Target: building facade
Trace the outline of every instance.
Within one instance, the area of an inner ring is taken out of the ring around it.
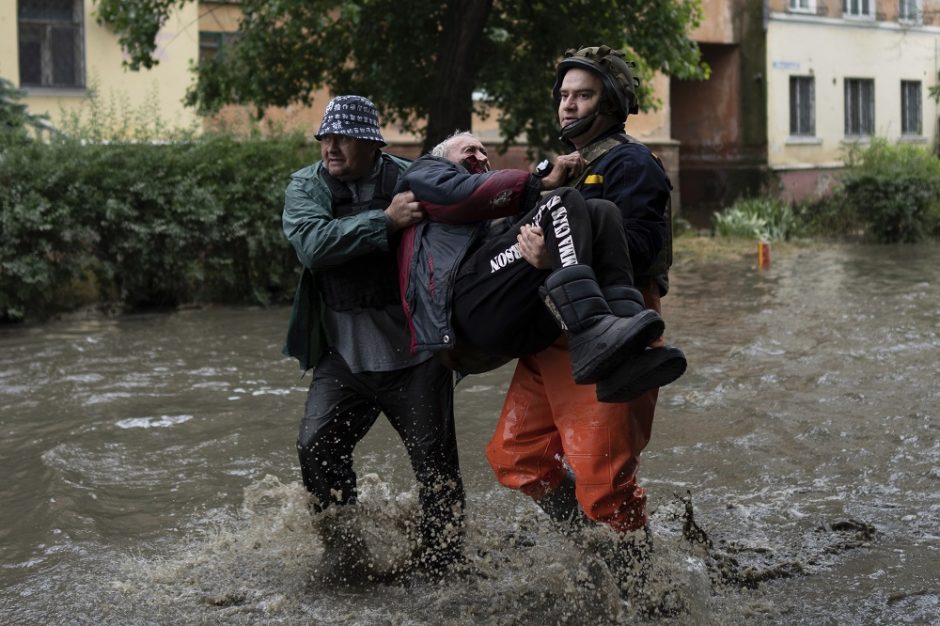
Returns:
[[[767,161],[783,197],[797,199],[826,192],[843,163],[847,149],[865,145],[874,137],[882,137],[891,142],[907,142],[935,148],[938,131],[938,103],[928,94],[940,76],[940,0],[771,0],[767,5],[766,59],[768,136]]]
[[[707,226],[713,212],[731,204],[739,196],[770,192],[794,201],[826,193],[844,166],[847,151],[879,137],[936,150],[940,109],[929,91],[940,83],[940,0],[703,0],[704,22],[692,35],[712,69],[709,81],[671,81],[672,136],[680,143],[680,180],[684,216],[699,226]]]
[[[130,71],[123,67],[124,57],[116,35],[95,21],[93,0],[4,0],[0,5],[0,75],[25,91],[27,96],[24,101],[31,113],[48,115],[55,127],[63,116],[78,111],[93,93],[100,98],[120,103],[121,107],[130,110],[148,108],[159,111],[165,123],[177,127],[189,127],[199,123],[196,113],[182,104],[190,79],[189,67],[199,56],[197,4],[188,4],[175,10],[158,36],[156,56],[160,63],[150,70]]]
[[[703,59],[711,69],[710,79],[703,81],[670,80],[670,111],[672,136],[679,144],[679,184],[683,203],[681,215],[697,226],[708,226],[711,214],[730,204],[741,194],[758,193],[766,183],[766,163],[767,127],[765,112],[766,92],[764,78],[764,61],[766,54],[763,14],[760,3],[752,0],[702,0],[704,21],[689,37],[699,44]]]
[[[711,213],[731,204],[738,196],[771,191],[795,200],[827,191],[843,165],[846,150],[876,136],[936,148],[940,108],[930,92],[940,81],[940,0],[702,0],[704,21],[692,34],[712,72],[707,81],[686,81],[657,76],[655,90],[662,108],[630,118],[627,131],[646,143],[663,158],[675,185],[674,208],[697,226],[708,226]],[[48,114],[54,126],[63,115],[84,107],[90,94],[120,100],[130,108],[149,106],[171,127],[238,125],[254,115],[242,107],[227,107],[211,120],[202,119],[182,101],[194,78],[190,67],[236,41],[241,11],[237,0],[206,0],[178,6],[157,36],[157,64],[152,70],[128,71],[116,35],[95,21],[93,0],[4,0],[0,5],[0,75],[26,91],[30,112]],[[265,117],[286,128],[315,129],[331,94],[324,90],[315,94],[313,105],[269,108]],[[421,150],[418,138],[389,124],[382,130],[395,152],[414,157]],[[473,130],[492,146],[501,143],[495,116],[474,119]],[[524,146],[493,158],[499,167],[529,167]]]

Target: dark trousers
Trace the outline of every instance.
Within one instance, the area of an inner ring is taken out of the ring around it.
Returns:
[[[317,364],[309,390],[297,444],[304,486],[316,497],[314,508],[319,511],[334,503],[347,504],[357,501],[356,474],[353,468],[353,449],[375,422],[380,412],[384,413],[403,441],[419,485],[419,497],[423,512],[421,529],[425,545],[434,548],[459,547],[462,538],[464,493],[459,467],[453,408],[453,374],[433,358],[413,367],[395,371],[352,373],[340,355],[329,351]]]
[[[541,301],[539,289],[551,271],[576,263],[592,266],[600,285],[633,285],[632,269],[620,212],[616,205],[606,200],[586,200],[573,188],[561,188],[541,199],[535,207],[507,230],[490,235],[461,265],[453,292],[453,318],[458,339],[485,353],[513,357],[537,353],[549,346],[559,335],[559,327]],[[523,224],[539,226],[543,229],[546,249],[552,260],[552,270],[536,269],[518,254],[517,238]]]

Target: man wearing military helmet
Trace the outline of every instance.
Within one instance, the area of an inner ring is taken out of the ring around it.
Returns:
[[[645,546],[646,493],[635,480],[639,454],[649,440],[658,389],[654,389],[625,404],[599,403],[591,385],[574,385],[565,341],[561,339],[543,352],[519,359],[495,434],[487,447],[487,455],[499,481],[532,497],[563,529],[573,529],[589,520],[604,523],[633,539],[626,546]],[[637,112],[637,81],[622,52],[602,46],[569,51],[559,63],[553,93],[563,140],[585,160],[581,175],[565,183],[580,190],[585,199],[602,198],[613,202],[620,210],[633,267],[634,282],[650,308],[661,312],[660,298],[668,289],[666,273],[670,259],[670,182],[662,164],[648,148],[624,133],[627,116]],[[534,263],[545,253],[540,230],[529,228],[519,236],[522,256]],[[658,351],[666,367],[685,368],[685,356],[676,347]],[[620,546],[620,553],[637,551]]]
[[[590,136],[592,129],[603,131],[609,126],[610,120],[598,119],[603,115],[619,120],[625,120],[628,114],[636,114],[638,110],[636,92],[638,82],[620,51],[602,47],[584,48],[567,56],[558,65],[558,77],[553,88],[553,93],[556,109],[560,105],[562,84],[565,77],[572,81],[576,78],[601,79],[602,85],[597,106],[592,105],[592,112],[580,118],[565,117],[571,119],[567,125],[562,118],[562,138],[571,142],[586,135]],[[577,72],[568,77],[570,70],[579,70],[587,75]],[[579,142],[583,145],[584,140],[580,138]],[[574,85],[569,84],[567,91]]]

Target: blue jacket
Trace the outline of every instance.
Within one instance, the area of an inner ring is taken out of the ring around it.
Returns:
[[[538,200],[541,184],[537,178],[522,170],[496,170],[480,174],[471,174],[464,167],[441,158],[425,156],[416,161],[400,180],[399,190],[412,190],[428,215],[428,219],[406,230],[401,243],[398,256],[402,302],[412,335],[412,350],[448,350],[454,348],[455,341],[451,320],[453,286],[457,271],[471,244],[486,233],[489,220],[524,213],[533,207]]]
[[[663,295],[669,287],[664,274],[672,259],[664,260],[663,256],[671,256],[671,221],[669,210],[672,185],[661,162],[646,146],[624,134],[622,126],[617,126],[580,150],[588,165],[575,187],[579,189],[585,199],[604,199],[614,202],[620,209],[634,273],[634,281],[637,286],[644,286],[651,280],[658,282]]]

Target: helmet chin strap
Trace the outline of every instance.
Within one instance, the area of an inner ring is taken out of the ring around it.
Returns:
[[[594,112],[567,125],[562,128],[560,134],[560,139],[569,142],[589,130],[599,115],[599,112],[595,110]]]

